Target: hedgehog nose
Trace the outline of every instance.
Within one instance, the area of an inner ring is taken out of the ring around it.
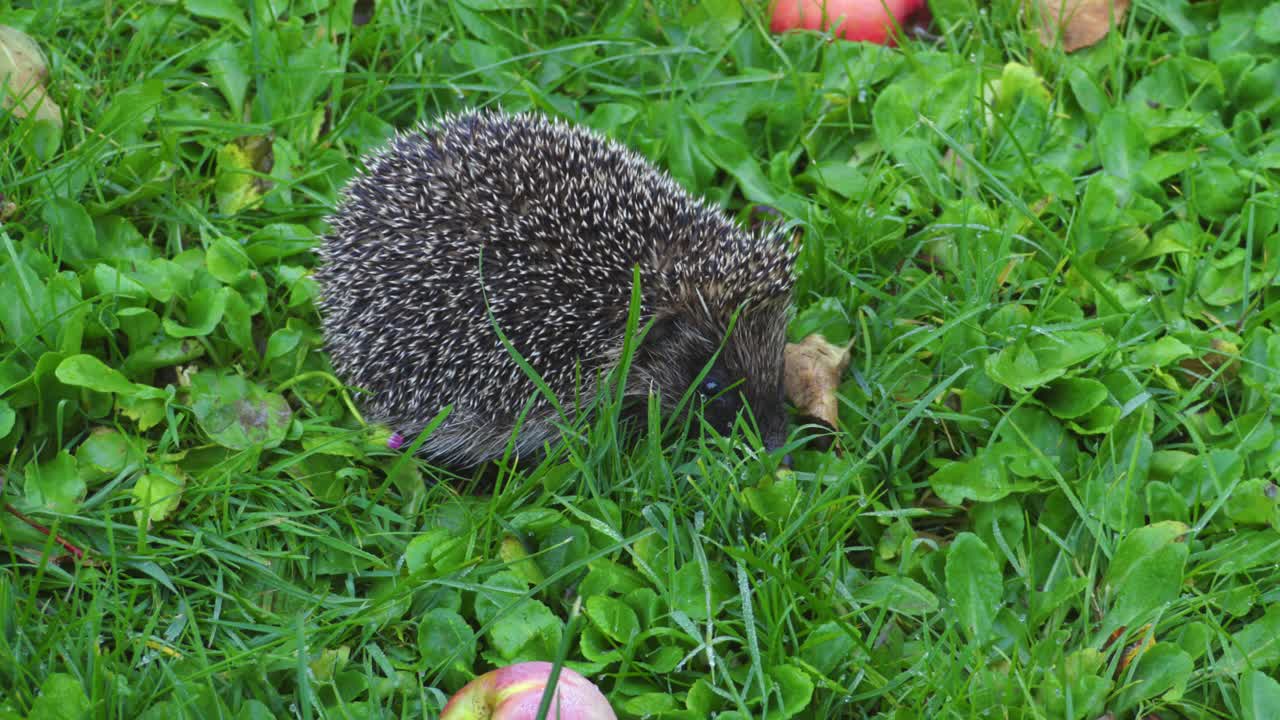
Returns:
[[[781,428],[774,431],[765,433],[762,439],[762,444],[765,451],[771,454],[776,454],[785,444],[787,435],[784,429]],[[789,452],[782,455],[780,464],[784,467],[790,467],[791,463],[791,456]]]

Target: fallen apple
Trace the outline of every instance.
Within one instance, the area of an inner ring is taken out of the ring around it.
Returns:
[[[770,29],[774,32],[782,32],[793,29],[810,29],[833,30],[834,35],[852,41],[864,41],[882,44],[892,43],[891,31],[895,23],[900,26],[914,13],[924,7],[925,0],[775,0],[772,7]]]
[[[547,662],[525,662],[494,670],[471,681],[455,694],[444,708],[439,720],[536,720],[541,699],[553,666]],[[545,717],[549,720],[616,720],[616,716],[603,694],[588,680],[580,674],[566,667],[561,667],[550,708]]]

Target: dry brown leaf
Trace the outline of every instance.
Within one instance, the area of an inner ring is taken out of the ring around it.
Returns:
[[[0,25],[0,89],[3,95],[0,105],[20,117],[27,117],[33,114],[39,120],[47,120],[61,128],[62,122],[61,110],[45,92],[44,83],[48,76],[47,63],[38,45],[26,34],[10,26]]]
[[[833,345],[816,333],[805,338],[799,343],[788,343],[784,352],[784,387],[787,398],[802,415],[814,418],[834,428],[838,427],[838,401],[836,394],[842,376],[850,361],[849,348]]]
[[[1060,36],[1064,50],[1070,52],[1093,45],[1105,37],[1112,27],[1122,22],[1131,0],[1026,0],[1039,13],[1041,41],[1046,45],[1054,45]]]
[[[1238,375],[1240,348],[1235,344],[1219,338],[1213,338],[1210,343],[1210,350],[1197,357],[1184,358],[1177,364],[1187,373],[1186,382],[1191,386],[1220,373],[1219,380],[1224,383],[1231,381]]]

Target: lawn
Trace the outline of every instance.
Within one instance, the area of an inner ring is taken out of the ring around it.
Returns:
[[[622,718],[1235,718],[1280,719],[1280,1],[1139,0],[1101,43],[1072,53],[1044,43],[1022,0],[934,0],[931,30],[894,48],[772,32],[759,2],[500,0],[0,0],[0,23],[29,35],[47,55],[49,109],[0,116],[0,718],[435,718],[448,696],[476,674],[521,660],[560,658],[598,683]],[[656,428],[624,444],[609,412],[578,428],[544,458],[456,475],[387,448],[387,429],[365,426],[321,348],[311,255],[342,183],[394,132],[447,112],[481,105],[542,112],[596,128],[636,149],[745,223],[758,204],[777,209],[802,235],[791,339],[817,334],[850,349],[835,432],[797,425],[789,471],[737,450],[733,439]]]

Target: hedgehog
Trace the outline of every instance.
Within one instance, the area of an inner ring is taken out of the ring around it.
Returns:
[[[408,438],[417,435],[448,405],[450,413],[425,439],[419,454],[448,466],[475,466],[503,455],[512,441],[517,456],[535,456],[558,438],[564,423],[559,412],[513,355],[515,350],[562,405],[590,399],[622,358],[635,291],[642,334],[622,386],[624,398],[641,401],[655,394],[662,413],[695,406],[707,424],[726,436],[746,407],[765,448],[775,449],[784,442],[787,418],[783,395],[783,352],[794,277],[795,252],[780,222],[745,230],[718,208],[692,195],[636,152],[587,128],[535,114],[472,109],[394,136],[343,189],[318,255],[319,304],[326,347],[336,372],[348,384],[365,391],[360,403],[369,418]]]

